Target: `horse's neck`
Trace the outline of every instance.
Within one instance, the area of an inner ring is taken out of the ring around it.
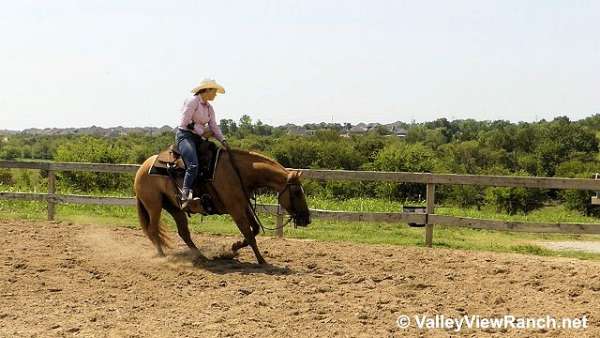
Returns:
[[[275,161],[255,153],[243,151],[234,151],[234,159],[238,166],[245,185],[252,189],[267,187],[279,192],[284,188],[287,182],[287,172],[285,168]]]

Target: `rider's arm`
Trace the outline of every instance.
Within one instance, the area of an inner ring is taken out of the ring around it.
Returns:
[[[225,137],[224,137],[220,128],[216,122],[216,119],[214,111],[211,106],[209,113],[210,117],[208,124],[210,129],[213,133],[215,138],[221,142],[222,144],[225,140]]]

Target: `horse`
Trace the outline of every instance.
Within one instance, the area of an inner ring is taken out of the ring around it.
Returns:
[[[237,149],[222,150],[216,165],[212,183],[213,195],[219,196],[214,201],[219,214],[230,214],[244,238],[232,244],[231,249],[234,254],[239,250],[249,245],[252,249],[259,264],[267,264],[258,248],[255,237],[260,231],[261,226],[252,209],[249,200],[254,191],[261,188],[271,189],[278,193],[278,202],[288,213],[296,226],[307,226],[310,222],[310,215],[301,181],[302,171],[288,170],[278,162],[259,153]],[[162,209],[166,210],[176,222],[178,234],[191,250],[203,257],[191,238],[186,213],[179,205],[176,182],[171,177],[150,175],[149,172],[158,155],[154,155],[145,160],[135,175],[134,189],[139,222],[143,231],[154,245],[159,256],[165,256],[163,247],[171,247],[171,241],[164,225],[160,220]]]

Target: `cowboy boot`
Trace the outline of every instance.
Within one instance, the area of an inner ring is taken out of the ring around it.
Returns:
[[[193,193],[191,189],[183,189],[183,191],[181,195],[180,206],[181,204],[181,210],[185,210],[193,199]]]

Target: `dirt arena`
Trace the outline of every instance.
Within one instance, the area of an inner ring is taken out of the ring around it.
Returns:
[[[202,263],[194,259],[174,233],[176,247],[170,250],[167,258],[154,257],[154,249],[139,230],[101,226],[43,222],[33,223],[0,220],[0,336],[170,337],[463,337],[600,337],[600,263],[510,254],[480,253],[441,249],[345,244],[259,237],[259,245],[270,265],[266,267],[257,266],[251,250],[246,248],[233,260],[217,259]],[[544,330],[497,329],[452,331],[443,329],[420,330],[414,325],[401,330],[395,322],[402,313],[409,316],[441,314],[451,318],[477,314],[483,317],[499,317],[507,314],[530,317],[587,317],[589,327],[583,330],[550,329]],[[194,235],[195,241],[208,256],[218,255],[237,238]]]

